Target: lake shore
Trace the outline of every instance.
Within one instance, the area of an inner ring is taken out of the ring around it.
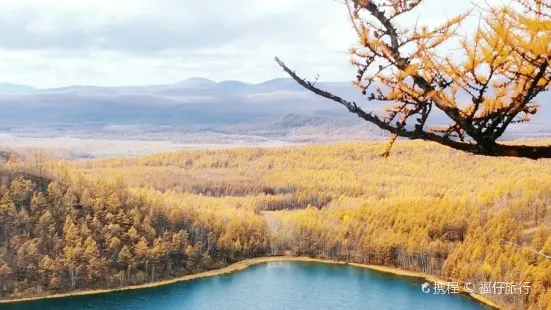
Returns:
[[[264,257],[248,259],[229,265],[223,268],[208,271],[156,282],[111,289],[85,290],[58,294],[23,298],[0,300],[0,304],[15,303],[67,297],[78,296],[101,294],[130,290],[149,288],[181,282],[227,274],[243,270],[251,266],[262,263],[291,261],[294,262],[311,262],[346,265],[347,262],[322,259],[317,259],[306,257],[280,256],[269,256]],[[433,276],[418,272],[405,270],[397,268],[377,265],[373,265],[352,263],[347,264],[356,267],[366,268],[377,271],[401,276],[421,278],[433,283],[439,281],[448,282]],[[499,305],[484,296],[471,293],[468,295],[482,303],[497,309],[502,309]]]

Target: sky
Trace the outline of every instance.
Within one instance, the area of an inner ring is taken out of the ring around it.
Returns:
[[[0,81],[43,88],[73,85],[87,85],[110,86],[173,83],[193,77],[205,77],[216,81],[233,80],[256,83],[286,75],[273,59],[276,55],[303,77],[314,78],[318,73],[321,81],[352,81],[356,70],[350,63],[349,49],[356,41],[345,5],[335,0],[215,0],[203,1],[173,0],[0,0]],[[451,16],[469,7],[471,0],[426,0],[425,4],[403,22],[412,26],[418,16],[429,23]]]

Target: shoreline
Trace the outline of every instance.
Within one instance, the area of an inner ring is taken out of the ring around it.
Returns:
[[[353,263],[348,263],[341,261],[337,261],[304,257],[282,256],[268,256],[263,257],[247,259],[240,261],[222,268],[198,273],[144,284],[134,285],[111,289],[84,290],[50,295],[12,299],[0,300],[0,305],[6,304],[63,298],[67,297],[93,295],[103,294],[122,291],[150,288],[199,279],[222,275],[240,271],[254,265],[272,262],[282,262],[286,261],[293,262],[313,262],[331,264],[348,265],[377,271],[385,273],[408,277],[421,278],[431,282],[444,281],[437,277],[418,272],[391,267],[376,265]],[[481,303],[496,309],[503,309],[498,304],[482,295],[462,292]]]

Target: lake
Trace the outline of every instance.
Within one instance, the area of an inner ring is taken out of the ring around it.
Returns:
[[[409,310],[424,309],[444,309],[448,310],[469,309],[490,309],[467,296],[460,294],[439,295],[422,293],[421,285],[425,280],[398,276],[353,266],[303,262],[271,262],[253,266],[239,272],[152,288],[116,292],[105,294],[69,297],[11,304],[0,305],[0,310],[28,310],[32,309],[91,310],[118,309],[116,310],[189,309],[199,310],[206,309],[225,310],[290,309],[311,310],[334,309],[405,309]]]

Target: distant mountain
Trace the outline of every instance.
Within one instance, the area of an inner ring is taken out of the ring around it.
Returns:
[[[205,78],[200,78],[196,77],[194,78],[190,78],[184,81],[174,84],[174,86],[176,86],[184,88],[196,88],[194,89],[201,88],[207,88],[212,86],[216,84],[217,83],[213,81]]]
[[[206,130],[227,134],[249,132],[263,135],[288,134],[296,128],[302,128],[300,132],[312,132],[313,128],[323,128],[324,133],[339,127],[349,130],[351,135],[358,134],[358,127],[351,127],[351,122],[369,127],[337,103],[315,95],[303,88],[291,79],[280,78],[254,84],[237,81],[227,81],[217,82],[203,78],[192,78],[172,84],[110,87],[78,85],[48,89],[37,89],[28,86],[5,83],[0,85],[0,132],[55,132],[60,135],[78,132],[113,134],[108,128],[129,128],[135,125],[145,132],[166,134],[167,130],[181,134]],[[317,82],[317,86],[356,103],[367,111],[380,112],[385,104],[375,101],[368,101],[358,88],[347,82]],[[514,136],[522,136],[527,134],[548,135],[551,131],[551,107],[547,103],[551,101],[551,97],[545,93],[539,98],[543,108],[534,118],[534,126],[514,126]],[[429,124],[449,124],[448,118],[437,110],[429,119]]]
[[[171,84],[165,84],[134,86],[104,86],[82,85],[74,85],[54,88],[38,89],[29,86],[6,83],[0,84],[0,95],[32,95],[49,94],[72,93],[99,94],[153,94],[168,95],[195,94],[219,94],[222,92],[238,92],[252,93],[282,91],[306,91],[290,78],[279,78],[270,80],[256,84],[247,83],[240,81],[232,80],[217,82],[205,78],[195,77],[186,80]],[[317,85],[333,88],[345,88],[348,90],[358,90],[349,82],[321,82]]]
[[[0,95],[18,95],[31,94],[35,92],[36,90],[35,88],[28,86],[9,83],[0,83]]]

